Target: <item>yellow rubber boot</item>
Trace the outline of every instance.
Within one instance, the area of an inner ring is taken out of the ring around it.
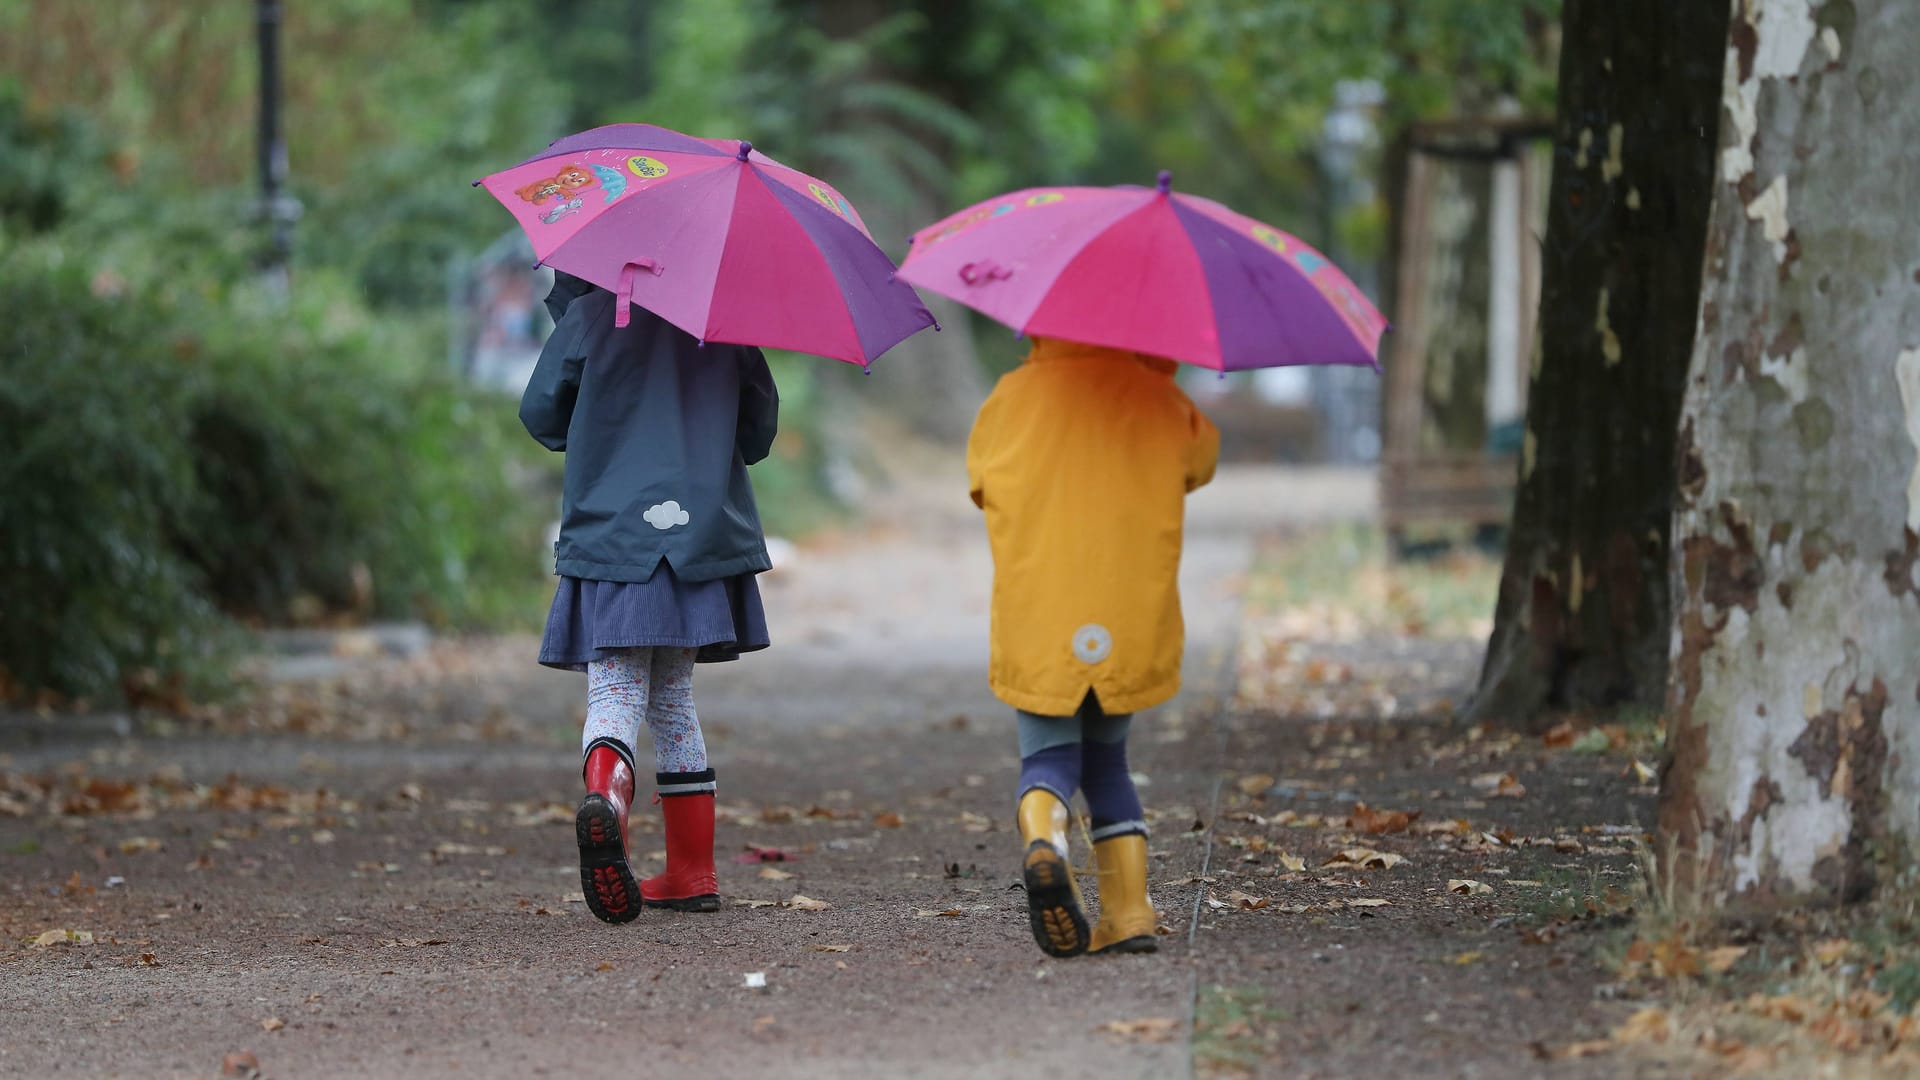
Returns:
[[[1035,787],[1022,795],[1016,816],[1025,850],[1023,873],[1032,933],[1039,947],[1049,955],[1062,958],[1080,955],[1088,949],[1089,930],[1080,895],[1067,858],[1068,807],[1052,792]]]
[[[1147,893],[1147,840],[1140,834],[1128,834],[1099,841],[1094,844],[1101,905],[1100,918],[1091,935],[1089,952],[1157,952],[1157,917]]]

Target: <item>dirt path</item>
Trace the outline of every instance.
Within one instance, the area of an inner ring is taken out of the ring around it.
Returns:
[[[1265,717],[1226,708],[1240,593],[1257,533],[1276,522],[1363,515],[1372,495],[1364,475],[1232,472],[1194,501],[1184,582],[1190,629],[1187,694],[1142,726],[1133,757],[1154,822],[1153,895],[1168,930],[1159,956],[1048,962],[1031,946],[1014,868],[1012,722],[983,686],[988,566],[978,524],[932,486],[895,493],[878,531],[814,545],[766,581],[777,649],[700,675],[700,698],[721,780],[721,852],[777,847],[790,862],[723,862],[720,915],[647,914],[627,928],[599,925],[578,901],[571,842],[580,680],[530,668],[528,641],[493,642],[376,672],[331,695],[291,690],[267,713],[225,718],[223,734],[12,740],[0,772],[0,1075],[215,1076],[226,1053],[253,1052],[266,1075],[541,1076],[660,1068],[719,1076],[1178,1076],[1190,1074],[1534,1076],[1547,1068],[1527,1047],[1579,1039],[1615,1020],[1577,934],[1528,946],[1512,926],[1516,896],[1622,872],[1621,848],[1580,829],[1630,820],[1636,796],[1604,761],[1473,739],[1418,719],[1419,694],[1471,677],[1470,651],[1428,655],[1401,720]],[[1357,841],[1407,860],[1389,870],[1319,868],[1357,836],[1343,822],[1354,800],[1472,821],[1474,830],[1358,834]],[[1407,648],[1387,641],[1360,646],[1352,666],[1406,681]],[[1537,795],[1487,799],[1465,777],[1511,768]],[[1497,883],[1493,895],[1454,896],[1445,883],[1460,877]],[[87,932],[91,943],[32,944],[50,928]],[[656,817],[641,814],[636,848],[658,847]],[[797,893],[829,904],[827,911],[785,906]]]

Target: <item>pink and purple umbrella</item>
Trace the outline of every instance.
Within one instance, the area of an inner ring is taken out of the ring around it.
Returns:
[[[695,138],[650,124],[607,125],[561,139],[525,162],[477,181],[510,210],[531,240],[539,261],[617,293],[616,324],[625,326],[631,301],[703,340],[803,351],[863,365],[935,321],[909,285],[895,279],[895,268],[845,197],[822,180],[781,165],[741,142]]]
[[[1155,355],[1221,371],[1308,364],[1374,365],[1386,321],[1342,271],[1297,238],[1203,198],[1171,192],[1169,176],[1163,171],[1157,187],[1068,187],[1027,189],[979,203],[917,233],[898,275],[904,280],[961,302],[1028,335],[1049,336]]]

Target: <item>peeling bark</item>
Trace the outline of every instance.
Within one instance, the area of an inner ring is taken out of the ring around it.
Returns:
[[[1569,0],[1564,4],[1556,162],[1551,185],[1540,315],[1541,346],[1530,386],[1523,460],[1492,638],[1470,718],[1531,730],[1551,725],[1550,710],[1636,705],[1658,709],[1666,683],[1670,613],[1667,576],[1678,411],[1697,323],[1702,250],[1712,196],[1727,14],[1722,4],[1663,0]]]
[[[1668,701],[1669,759],[1663,771],[1660,823],[1672,854],[1661,868],[1680,888],[1719,908],[1862,899],[1920,826],[1920,697],[1913,672],[1920,645],[1919,519],[1920,405],[1920,294],[1913,277],[1920,226],[1907,204],[1920,170],[1920,7],[1903,0],[1737,0],[1725,47],[1722,98],[1726,115],[1702,298],[1701,326],[1682,407],[1671,579],[1675,608]]]

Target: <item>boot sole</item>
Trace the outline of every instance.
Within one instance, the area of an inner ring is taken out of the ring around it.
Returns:
[[[1029,847],[1023,877],[1029,910],[1031,931],[1037,944],[1046,954],[1058,958],[1074,957],[1086,952],[1090,937],[1090,930],[1072,882],[1071,870],[1064,858],[1045,840],[1037,840]]]
[[[1157,953],[1158,943],[1155,937],[1142,935],[1116,942],[1093,952],[1099,955],[1118,953],[1131,954]]]
[[[583,801],[576,815],[576,834],[580,852],[582,893],[589,908],[595,916],[608,923],[618,924],[631,921],[639,915],[642,905],[641,892],[627,860],[625,845],[616,814],[610,802],[599,794],[589,794]]]
[[[719,894],[706,894],[698,896],[681,898],[644,898],[643,901],[646,906],[674,911],[708,913],[720,911],[721,906]]]

